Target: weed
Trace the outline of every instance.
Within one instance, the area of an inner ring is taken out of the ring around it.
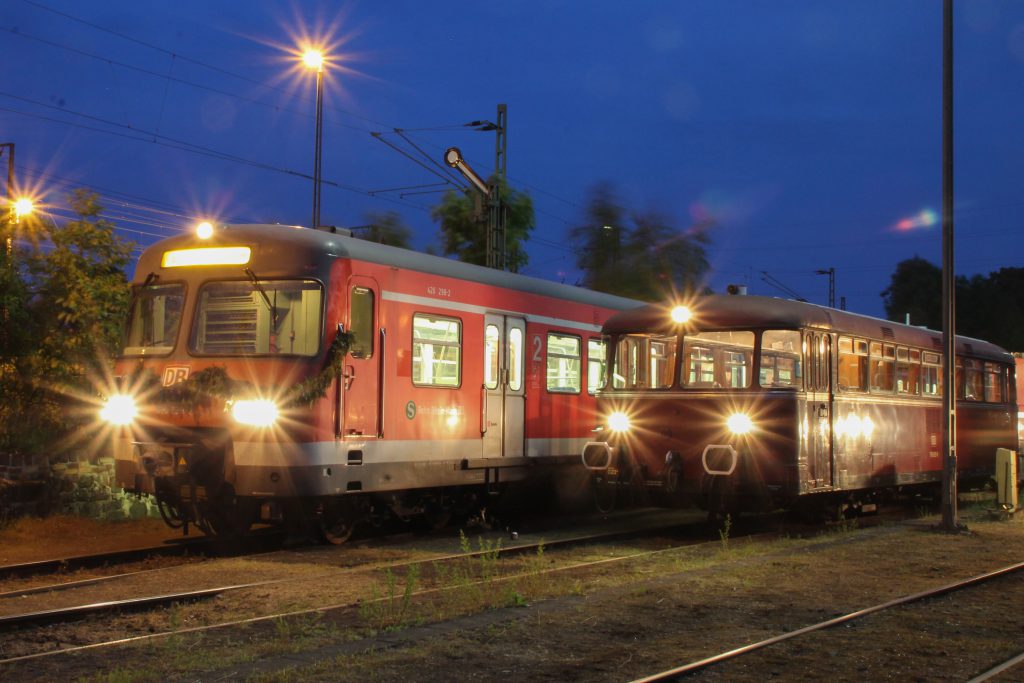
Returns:
[[[398,578],[390,568],[385,569],[385,586],[383,594],[375,584],[370,599],[361,602],[359,608],[360,616],[378,631],[404,627],[410,623],[413,594],[416,590],[420,576],[420,566],[413,564],[406,573],[404,585],[400,593],[398,589]]]
[[[723,551],[727,551],[729,548],[729,541],[731,528],[732,524],[731,519],[731,515],[727,514],[724,519],[721,527],[718,531]]]
[[[506,601],[506,606],[511,607],[528,607],[527,598],[517,591],[510,589]]]

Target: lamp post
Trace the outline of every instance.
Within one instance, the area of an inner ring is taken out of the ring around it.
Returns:
[[[313,202],[312,213],[312,229],[318,229],[320,222],[320,211],[322,168],[322,119],[323,91],[323,76],[324,56],[319,50],[309,49],[304,52],[302,59],[305,66],[316,71],[316,94],[314,176]]]

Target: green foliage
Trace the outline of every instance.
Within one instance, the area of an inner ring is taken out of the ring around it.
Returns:
[[[397,212],[393,211],[385,212],[372,212],[365,215],[367,226],[365,231],[359,236],[363,239],[381,244],[410,249],[411,232]]]
[[[477,195],[469,196],[450,191],[443,195],[441,203],[433,208],[431,214],[432,218],[440,223],[440,237],[444,255],[456,255],[460,261],[480,265],[487,265],[486,244],[486,226],[487,210],[486,201],[481,201]],[[508,271],[517,272],[529,261],[522,243],[529,239],[529,234],[533,230],[535,221],[532,199],[525,193],[510,188],[501,177],[498,182],[499,197],[506,210],[506,258]]]
[[[371,596],[368,600],[360,601],[359,610],[361,618],[377,630],[400,628],[407,625],[412,617],[412,598],[419,584],[420,576],[420,566],[414,564],[408,568],[403,588],[399,592],[398,585],[398,578],[390,568],[385,569],[385,586],[383,592],[374,584]]]
[[[956,278],[956,334],[987,340],[1013,351],[1024,351],[1024,268],[1007,267],[984,276],[960,277]],[[941,299],[942,269],[919,257],[901,261],[892,276],[890,286],[882,292],[887,318],[897,322],[904,322],[908,313],[912,324],[938,330],[942,329]]]
[[[583,285],[595,290],[648,301],[657,301],[673,295],[698,292],[709,268],[705,248],[709,241],[710,223],[701,223],[684,230],[672,226],[672,218],[653,211],[628,213],[610,183],[601,183],[592,188],[585,213],[585,224],[572,229],[570,237],[578,246],[577,266],[584,272]]]
[[[75,410],[81,407],[72,396],[90,396],[89,374],[100,375],[119,345],[121,328],[129,297],[129,288],[124,272],[133,245],[114,236],[114,225],[100,217],[102,209],[94,195],[78,189],[69,200],[77,218],[58,227],[48,216],[29,216],[16,226],[3,225],[7,233],[16,235],[12,257],[3,256],[0,280],[0,310],[6,311],[5,330],[0,339],[0,392],[5,397],[0,408],[0,453],[29,453],[51,451],[60,439],[75,429]]]

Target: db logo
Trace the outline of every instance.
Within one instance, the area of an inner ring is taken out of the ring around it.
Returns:
[[[190,372],[190,366],[167,366],[164,371],[162,379],[162,385],[168,387],[188,379]]]

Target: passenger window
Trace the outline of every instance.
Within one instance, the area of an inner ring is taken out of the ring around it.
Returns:
[[[868,363],[867,352],[867,341],[843,337],[839,337],[838,385],[841,390],[864,391],[867,386]]]
[[[1004,375],[1002,367],[996,363],[988,362],[984,362],[984,401],[994,403],[1000,403],[1004,401],[1005,391]]]
[[[982,370],[982,362],[975,359],[957,357],[956,362],[956,377],[958,392],[958,397],[968,401],[982,401],[984,397]]]
[[[685,335],[681,368],[683,386],[693,388],[746,388],[750,386],[754,338],[754,333],[749,331],[723,331],[719,332],[702,332]]]
[[[581,341],[578,337],[549,333],[547,337],[547,389],[552,392],[561,393],[579,393],[581,388]]]
[[[592,338],[588,340],[587,359],[587,390],[589,394],[594,395],[598,389],[603,387],[606,380],[606,344],[604,340]]]
[[[362,287],[354,287],[351,292],[350,301],[350,332],[352,337],[349,351],[353,358],[365,359],[372,357],[373,351],[374,294],[372,290]]]
[[[523,330],[517,327],[513,327],[508,331],[509,377],[508,383],[510,391],[518,391],[522,388],[523,376],[524,357]]]
[[[492,390],[497,388],[499,381],[499,331],[497,326],[489,323],[485,328],[484,373],[484,384],[486,388]]]
[[[458,387],[461,380],[461,320],[446,318],[423,314],[413,314],[412,370],[412,384],[423,386]]]
[[[941,396],[942,392],[942,359],[940,355],[932,352],[924,352],[922,356],[922,386],[923,394],[927,396]]]
[[[870,342],[870,372],[871,382],[870,387],[872,391],[888,393],[892,393],[894,386],[894,371],[895,349],[893,345],[876,342]]]
[[[898,347],[896,361],[896,391],[902,395],[918,395],[920,391],[920,378],[921,374],[920,351],[915,349],[908,349],[904,347]]]
[[[762,338],[759,381],[762,387],[781,388],[801,388],[801,341],[799,332],[791,330],[768,330],[763,333]]]

